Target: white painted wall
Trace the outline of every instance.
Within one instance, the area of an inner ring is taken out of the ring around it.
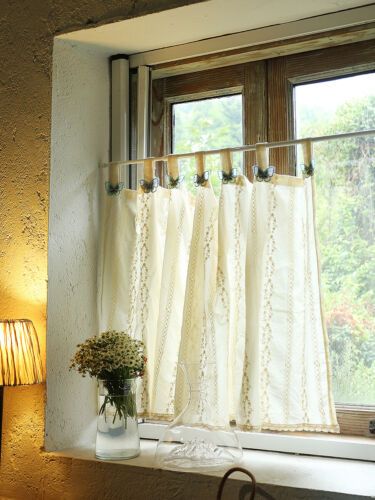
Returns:
[[[74,353],[76,344],[97,333],[96,277],[98,220],[98,165],[103,161],[108,161],[109,143],[109,95],[110,90],[109,63],[106,55],[94,49],[73,42],[56,39],[54,47],[53,62],[51,171],[50,186],[48,269],[47,341],[47,367],[46,450],[55,450],[93,442],[95,436],[96,414],[96,387],[93,381],[68,370],[70,359]]]
[[[370,0],[316,0],[312,1],[288,0],[209,0],[139,17],[135,17],[114,23],[100,26],[87,30],[81,30],[61,35],[64,38],[88,44],[94,44],[118,52],[133,54],[173,46],[220,36],[284,23],[354,8],[369,4]]]

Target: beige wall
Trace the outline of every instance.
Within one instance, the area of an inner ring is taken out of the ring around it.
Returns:
[[[33,320],[38,332],[42,349],[45,354],[47,270],[47,245],[50,149],[51,81],[53,36],[61,32],[134,16],[196,2],[187,0],[146,0],[140,1],[120,0],[1,0],[0,11],[0,318],[12,318],[27,317]],[[118,491],[112,496],[106,467],[83,464],[78,475],[73,475],[74,465],[69,461],[52,459],[40,453],[44,443],[44,419],[45,385],[5,389],[2,452],[0,474],[0,496],[19,499],[46,498],[104,498],[104,491],[110,492],[108,498],[122,498]],[[98,495],[86,492],[84,485],[94,472],[96,477],[92,482],[98,489]]]

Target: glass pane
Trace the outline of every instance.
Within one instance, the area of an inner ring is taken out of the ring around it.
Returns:
[[[370,136],[318,143],[314,145],[317,221],[321,258],[323,294],[331,353],[334,395],[336,402],[375,405],[375,241],[374,195],[375,185],[375,136]],[[375,128],[375,73],[310,84],[295,86],[296,117],[297,137],[303,137],[331,134]]]
[[[226,96],[174,104],[172,110],[173,115],[172,138],[172,153],[179,153],[239,146],[243,144],[242,112],[242,95]],[[194,159],[181,159],[179,162],[181,173],[185,176],[184,181],[189,190],[194,191],[193,177],[196,172]],[[206,167],[210,172],[210,180],[217,194],[220,189],[220,181],[216,173],[220,168],[219,155],[206,156]],[[242,163],[242,153],[234,154],[233,165],[238,168]]]

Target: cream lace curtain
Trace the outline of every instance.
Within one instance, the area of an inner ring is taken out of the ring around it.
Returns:
[[[175,189],[158,188],[153,192],[123,190],[116,196],[105,196],[102,217],[102,240],[99,267],[99,308],[101,329],[130,329],[135,337],[145,341],[149,365],[143,382],[140,412],[150,417],[170,418],[182,408],[183,384],[177,372],[177,362],[193,363],[198,371],[209,363],[216,375],[209,392],[210,413],[200,417],[215,426],[234,418],[243,429],[306,430],[338,432],[330,382],[328,345],[321,307],[318,254],[315,233],[313,179],[274,175],[270,182],[250,182],[240,175],[223,184],[220,199],[216,198],[208,181],[197,187],[195,201],[179,183]],[[222,168],[230,177],[231,167],[229,152],[222,155]],[[197,154],[197,173],[203,175],[203,157]],[[176,163],[168,165],[171,177],[178,177]]]

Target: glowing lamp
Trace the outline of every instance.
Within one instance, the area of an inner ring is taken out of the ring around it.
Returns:
[[[43,370],[38,339],[35,329],[31,320],[21,319],[19,320],[0,320],[0,447],[1,445],[1,430],[3,403],[3,386],[11,386],[37,384],[43,382]]]

